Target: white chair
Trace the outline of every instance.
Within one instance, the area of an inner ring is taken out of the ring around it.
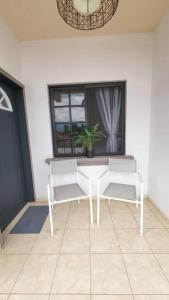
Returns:
[[[54,205],[57,204],[77,200],[88,198],[90,206],[90,217],[91,225],[93,225],[93,208],[92,204],[91,185],[91,179],[86,175],[78,169],[76,159],[66,159],[68,160],[51,161],[50,166],[50,171],[47,188],[48,194],[49,215],[50,219],[51,234],[52,236],[54,232],[53,227],[53,221],[52,210]]]
[[[101,224],[100,223],[100,199],[105,198],[109,200],[122,201],[127,203],[131,203],[135,204],[137,208],[140,206],[140,235],[143,236],[143,204],[144,206],[143,182],[140,175],[137,171],[136,160],[124,159],[113,159],[109,158],[109,165],[107,170],[100,175],[97,182],[97,225]]]

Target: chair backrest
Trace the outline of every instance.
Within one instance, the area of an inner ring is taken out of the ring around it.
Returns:
[[[57,174],[68,173],[77,172],[77,163],[76,159],[64,159],[66,160],[51,161],[50,166],[50,173],[53,174]]]
[[[76,159],[64,159],[66,160],[51,161],[50,164],[50,169],[51,185],[53,186],[57,186],[69,184],[77,182],[77,163]]]
[[[110,158],[109,161],[109,168],[110,178],[111,182],[117,183],[126,184],[136,185],[136,177],[137,167],[136,160],[132,159],[116,159]]]
[[[136,160],[132,159],[117,159],[109,158],[109,170],[113,172],[117,172],[124,173],[122,172],[129,173],[136,173],[137,171],[137,167]]]

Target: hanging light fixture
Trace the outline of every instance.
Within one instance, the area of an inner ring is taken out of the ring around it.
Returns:
[[[103,26],[112,18],[116,11],[118,6],[119,0],[56,0],[57,2],[58,11],[65,22],[69,25],[77,29],[82,30],[91,30],[102,27]]]

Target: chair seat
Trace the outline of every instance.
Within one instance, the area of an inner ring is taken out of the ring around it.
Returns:
[[[103,194],[103,196],[115,198],[115,199],[119,199],[134,200],[132,201],[136,200],[136,187],[133,185],[122,184],[114,183],[110,183],[105,190]]]
[[[73,184],[58,186],[54,187],[54,195],[55,201],[62,201],[70,199],[78,198],[88,196],[85,193],[77,183]]]

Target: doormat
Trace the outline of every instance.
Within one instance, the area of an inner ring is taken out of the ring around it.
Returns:
[[[13,234],[33,234],[40,233],[41,230],[43,226],[49,212],[48,206],[30,206],[25,212],[20,219],[13,228],[10,233]]]

